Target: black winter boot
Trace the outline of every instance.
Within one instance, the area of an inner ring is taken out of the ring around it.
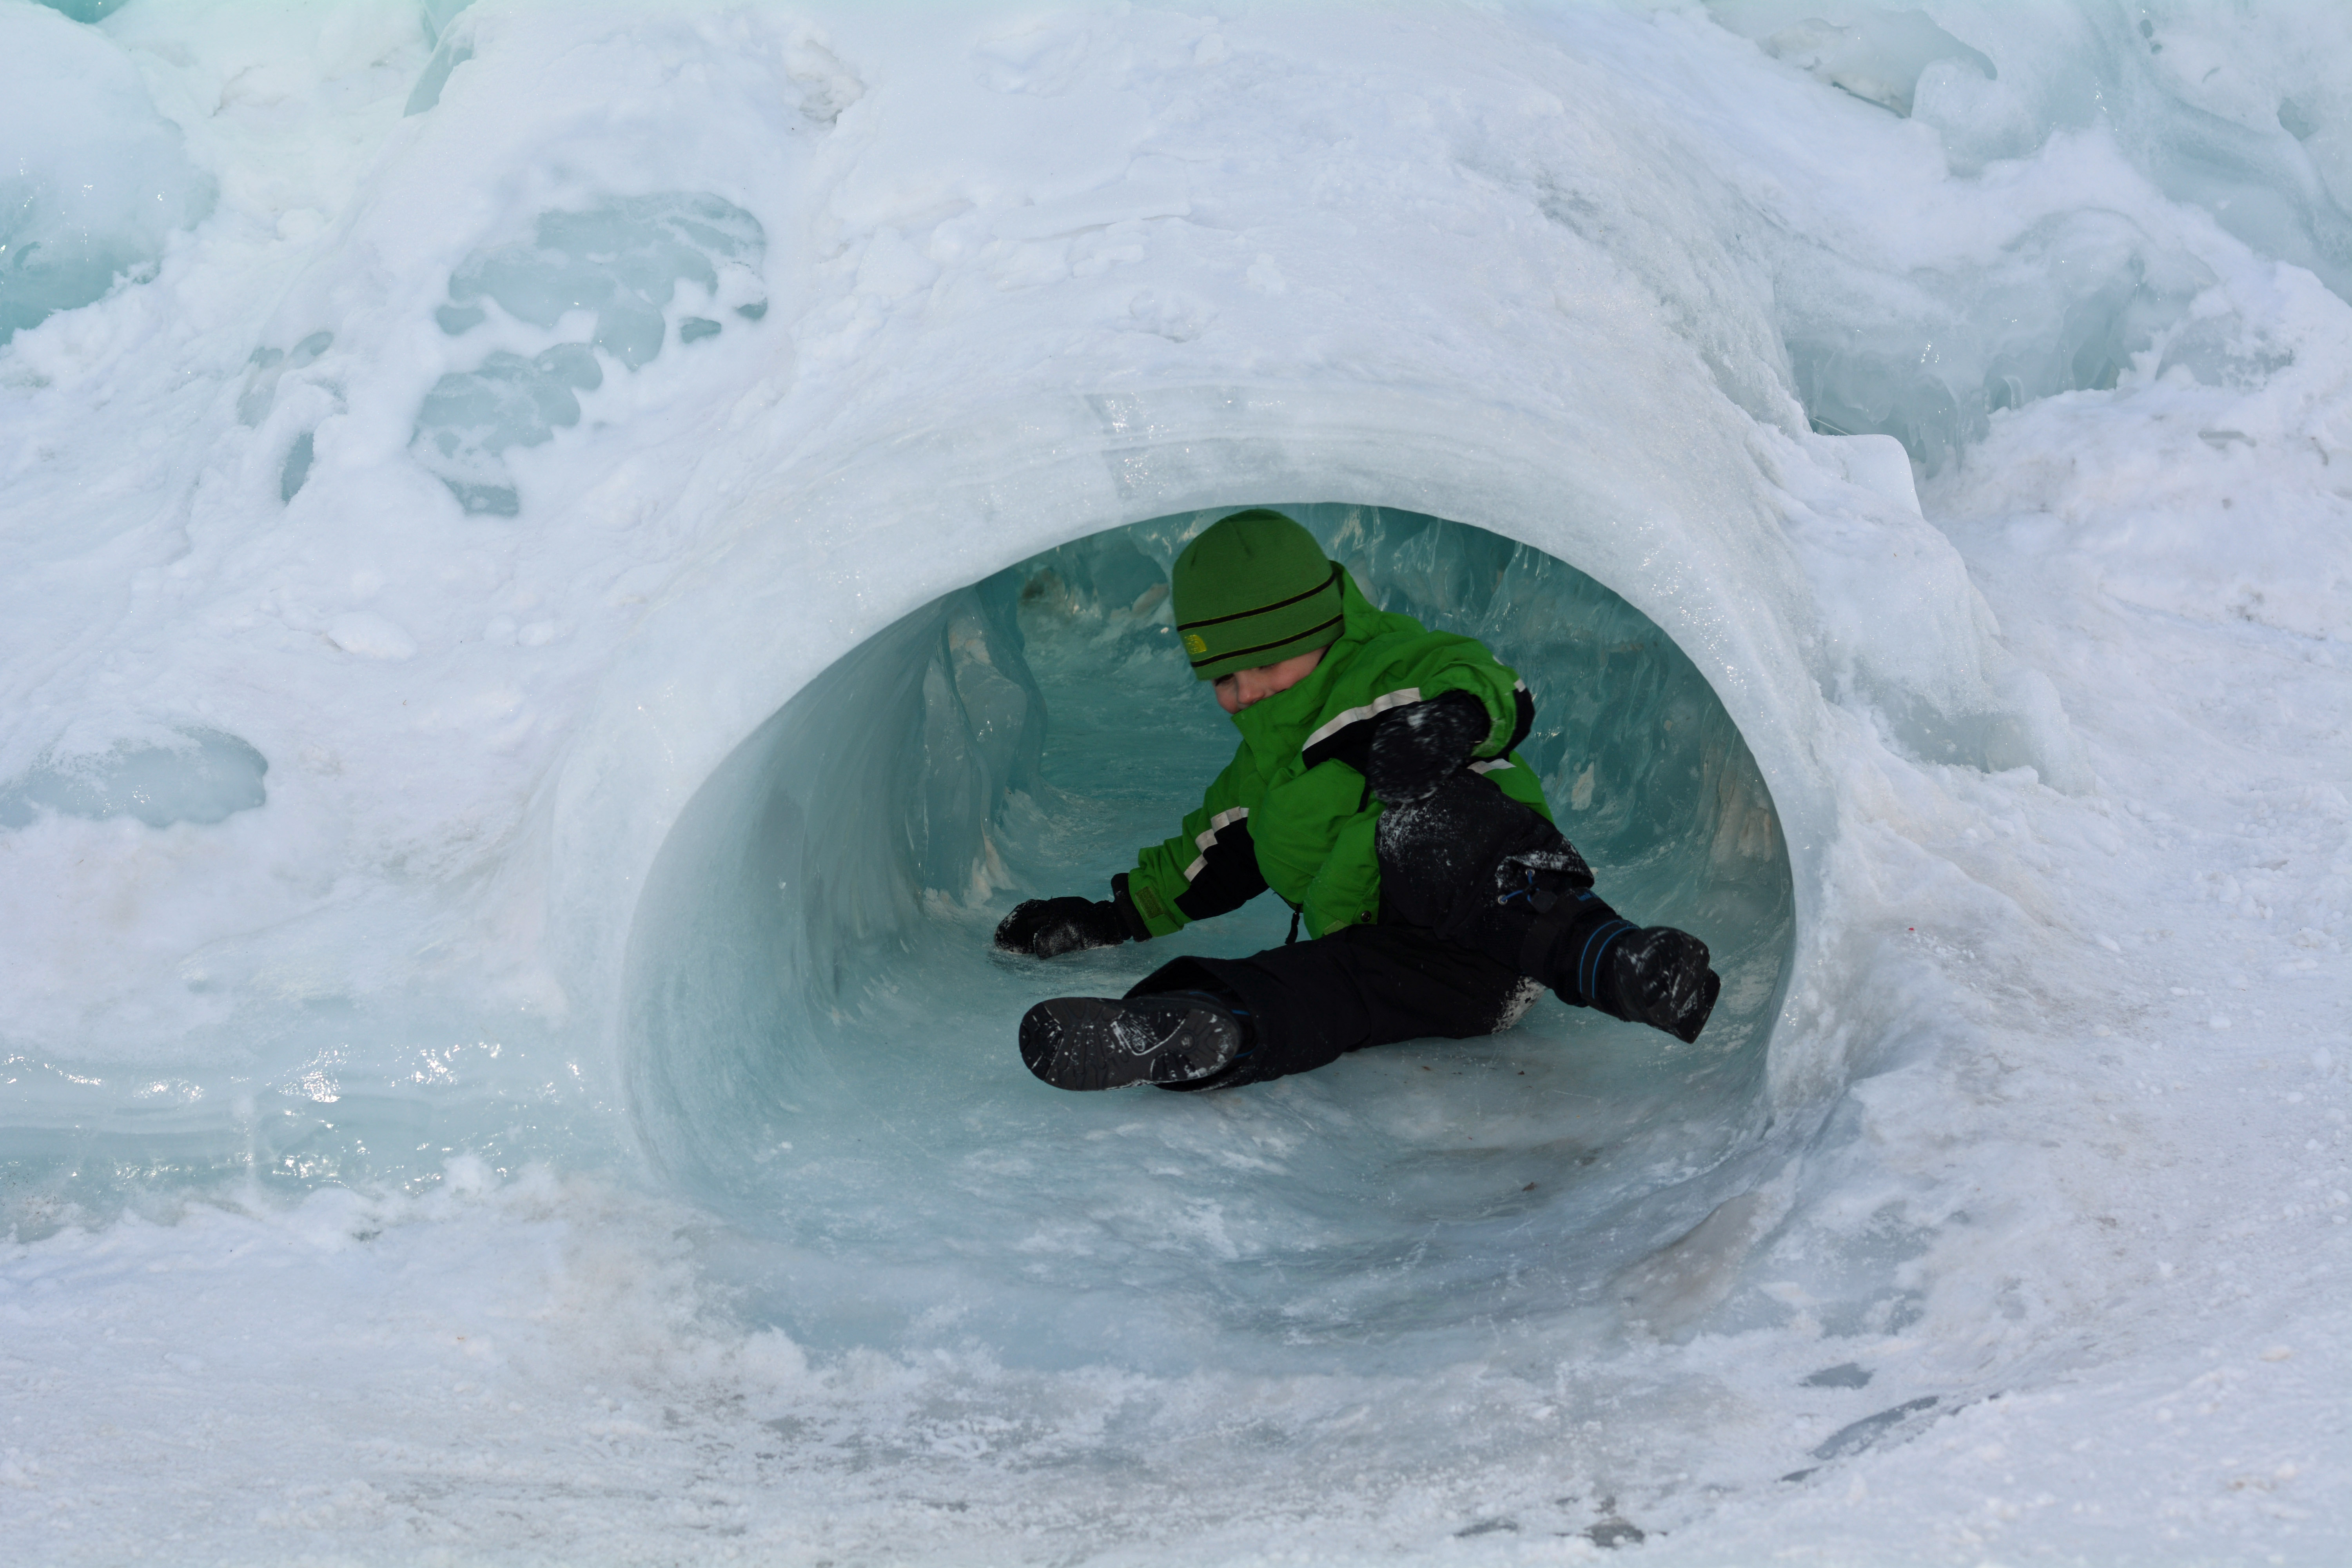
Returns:
[[[1021,1021],[1018,1038],[1024,1060],[1036,1077],[1054,1087],[1072,1090],[1107,1089],[1137,1083],[1180,1084],[1203,1079],[1226,1068],[1248,1047],[1247,1025],[1230,1003],[1205,991],[1181,991],[1117,999],[1087,997],[1055,998],[1033,1006]]]
[[[1718,996],[1721,982],[1709,966],[1710,952],[1702,940],[1672,927],[1636,928],[1590,893],[1573,893],[1544,910],[1538,893],[1537,918],[1528,926],[1521,968],[1545,983],[1570,1005],[1589,1005],[1621,1020],[1649,1025],[1690,1044],[1696,1040]]]
[[[1594,967],[1597,975],[1592,1004],[1615,1017],[1656,1027],[1688,1044],[1696,1041],[1720,993],[1721,981],[1709,965],[1709,950],[1700,939],[1675,928],[1662,927],[1629,929],[1609,942]]]

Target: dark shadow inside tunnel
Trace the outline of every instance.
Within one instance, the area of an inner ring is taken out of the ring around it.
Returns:
[[[978,1342],[1024,1363],[1313,1363],[1407,1339],[1592,1306],[1616,1274],[1745,1188],[1765,1121],[1759,1088],[1793,936],[1790,865],[1770,798],[1748,747],[1698,669],[1651,620],[1569,564],[1479,528],[1388,509],[1289,506],[1379,605],[1484,640],[1535,692],[1537,725],[1520,752],[1622,911],[1704,935],[1727,982],[1716,1017],[1696,1046],[1544,999],[1516,1029],[1483,1039],[1380,1047],[1314,1073],[1227,1093],[1064,1095],[1032,1079],[1014,1049],[1013,1025],[1029,1003],[1055,993],[1116,994],[1178,952],[1242,954],[1282,941],[1288,911],[1272,898],[1156,942],[1037,962],[992,951],[992,924],[1020,897],[1104,890],[1139,844],[1164,837],[1233,752],[1233,729],[1178,653],[1165,603],[1168,563],[1218,511],[1158,519],[1081,539],[924,606],[836,661],[738,747],[683,812],[638,902],[626,974],[630,1106],[646,1149],[670,1180],[735,1224],[743,1284],[803,1344]]]

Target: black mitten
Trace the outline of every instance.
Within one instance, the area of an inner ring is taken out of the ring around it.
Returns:
[[[1081,897],[1068,896],[1052,899],[1026,900],[1014,908],[999,925],[994,936],[995,945],[1002,950],[1050,959],[1073,951],[1123,943],[1134,933],[1115,900],[1091,901]]]
[[[1469,761],[1476,746],[1490,735],[1494,724],[1484,704],[1471,692],[1455,690],[1427,700],[1394,709],[1381,717],[1371,738],[1367,777],[1372,794],[1389,805],[1406,804],[1425,798],[1445,778]]]

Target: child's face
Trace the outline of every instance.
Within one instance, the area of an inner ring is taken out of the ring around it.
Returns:
[[[1269,665],[1247,668],[1217,679],[1213,684],[1217,701],[1230,716],[1258,701],[1290,689],[1316,668],[1325,650],[1319,648]]]

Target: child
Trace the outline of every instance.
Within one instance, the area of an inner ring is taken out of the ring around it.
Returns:
[[[1039,1003],[1019,1026],[1024,1061],[1049,1085],[1096,1090],[1143,1081],[1181,1090],[1232,1087],[1307,1070],[1369,1046],[1423,1037],[1465,1037],[1511,1027],[1547,986],[1567,1001],[1695,1041],[1720,990],[1702,941],[1669,927],[1635,928],[1595,896],[1587,865],[1551,823],[1538,778],[1513,752],[1533,724],[1528,689],[1480,643],[1375,609],[1299,523],[1278,512],[1255,509],[1225,517],[1192,542],[1171,573],[1174,611],[1186,654],[1243,735],[1240,749],[1172,839],[1145,849],[1101,902],[1072,897],[1023,902],[997,928],[998,947],[1039,957],[1168,934],[1273,889],[1294,910],[1294,941],[1244,960],[1178,957],[1118,999],[1070,997]]]

